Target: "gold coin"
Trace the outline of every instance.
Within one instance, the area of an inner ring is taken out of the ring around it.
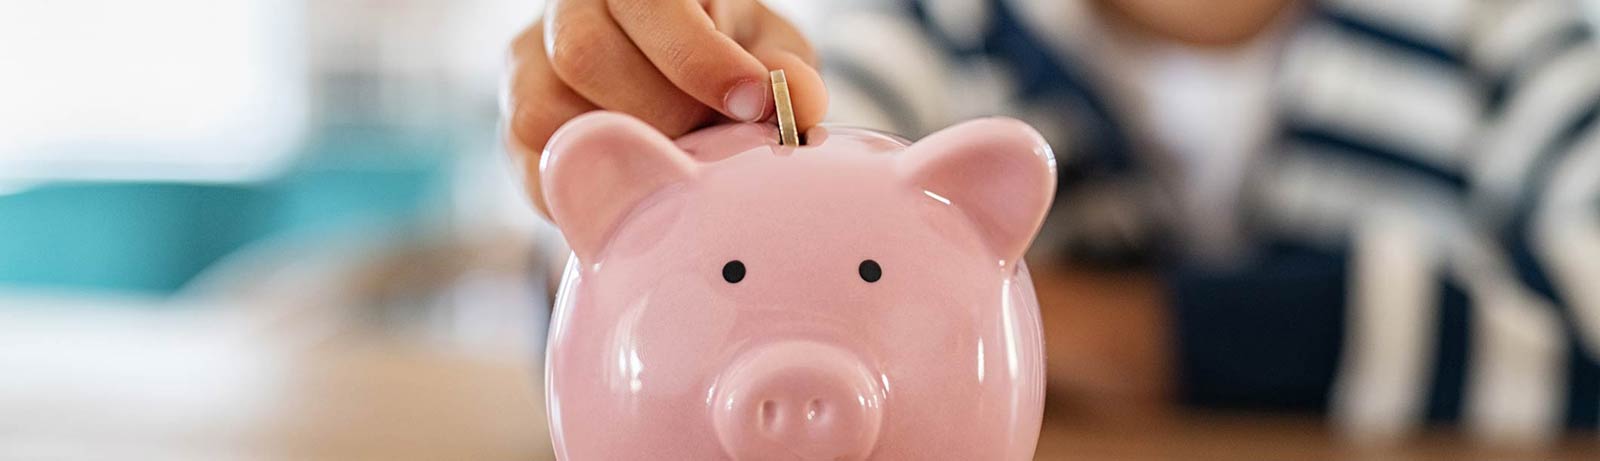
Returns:
[[[780,69],[771,71],[770,75],[776,108],[776,112],[779,129],[780,145],[791,146],[799,146],[798,128],[795,121],[792,103],[784,71]]]

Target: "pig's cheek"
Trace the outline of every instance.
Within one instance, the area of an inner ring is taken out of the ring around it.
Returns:
[[[898,301],[892,301],[880,308],[886,309],[882,322],[886,327],[882,335],[887,347],[906,353],[920,361],[925,357],[952,357],[966,338],[955,328],[956,316],[962,309],[947,300],[945,292],[937,288],[919,287],[923,290],[909,290],[897,294]],[[940,360],[929,359],[935,363]]]
[[[632,302],[622,316],[614,343],[623,380],[631,392],[638,394],[663,395],[678,395],[697,389],[719,359],[721,347],[726,344],[735,321],[733,305],[706,285],[704,278],[685,276],[670,276],[661,280],[661,284]]]

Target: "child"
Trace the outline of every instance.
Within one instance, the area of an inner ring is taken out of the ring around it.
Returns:
[[[1441,422],[1495,437],[1541,438],[1565,428],[1594,428],[1600,416],[1600,173],[1600,52],[1575,0],[1507,0],[1232,0],[923,0],[840,10],[818,36],[830,85],[824,90],[811,43],[757,1],[566,0],[553,2],[545,18],[516,40],[507,94],[509,144],[520,154],[537,204],[536,155],[554,128],[579,113],[601,108],[631,113],[672,135],[724,120],[764,120],[773,112],[762,82],[767,68],[786,69],[802,126],[820,122],[833,94],[834,119],[918,136],[966,117],[998,113],[1024,118],[1050,136],[1060,162],[1060,196],[1036,248],[1036,258],[1076,269],[1040,270],[1053,390],[1155,397],[1170,389],[1187,404],[1319,410],[1358,434],[1395,434]],[[1076,268],[1112,264],[1150,275],[1108,277]]]

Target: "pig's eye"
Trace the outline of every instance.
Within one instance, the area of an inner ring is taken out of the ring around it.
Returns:
[[[858,267],[858,273],[863,280],[870,283],[880,280],[882,276],[882,267],[876,262],[870,259],[862,261]]]
[[[743,263],[737,260],[733,260],[725,264],[722,269],[722,277],[729,283],[737,283],[744,279],[746,273],[746,269]]]

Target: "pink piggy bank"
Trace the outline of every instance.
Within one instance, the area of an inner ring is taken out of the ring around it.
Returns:
[[[674,141],[629,116],[600,112],[573,119],[552,138],[541,165],[542,188],[552,217],[574,251],[557,298],[546,361],[547,407],[556,455],[566,460],[1031,460],[1039,434],[1045,378],[1037,301],[1022,257],[1049,207],[1055,186],[1054,160],[1047,144],[1028,125],[1009,119],[979,119],[938,132],[915,144],[876,131],[833,127],[813,128],[804,147],[778,146],[774,127],[752,124],[711,127]]]

